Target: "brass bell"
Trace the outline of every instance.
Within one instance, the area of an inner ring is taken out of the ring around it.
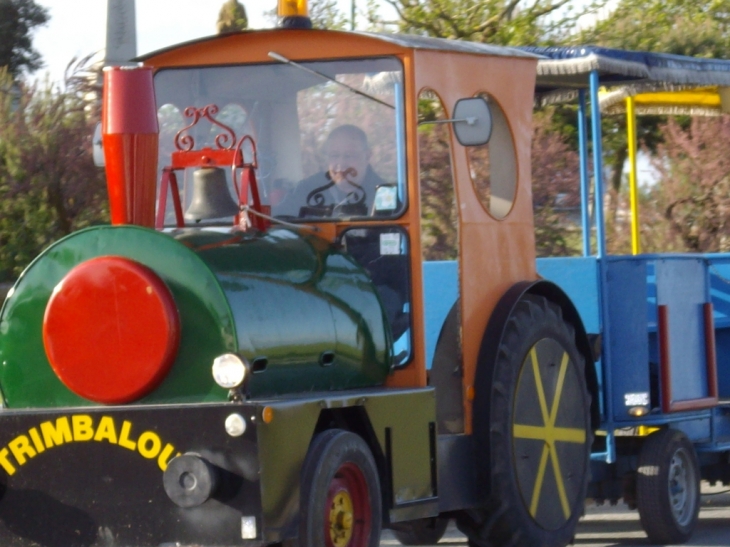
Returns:
[[[225,172],[222,168],[216,167],[214,168],[202,168],[195,171],[193,175],[192,200],[184,215],[185,219],[190,220],[214,219],[225,217],[232,217],[238,213],[239,209],[232,197],[227,184]]]

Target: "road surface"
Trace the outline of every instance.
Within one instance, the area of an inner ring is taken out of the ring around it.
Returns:
[[[575,545],[579,547],[644,547],[650,544],[640,525],[638,512],[629,510],[623,503],[614,507],[589,505],[586,510],[586,514],[578,525]],[[702,506],[698,525],[692,538],[686,545],[696,547],[730,546],[730,487],[713,487],[703,484]],[[446,534],[437,546],[444,547],[467,547],[467,542],[463,535],[451,524]],[[387,529],[381,536],[381,547],[391,547],[401,545]]]

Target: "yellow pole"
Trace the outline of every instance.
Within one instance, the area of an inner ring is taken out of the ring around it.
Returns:
[[[638,205],[637,170],[637,139],[636,126],[635,103],[633,96],[626,99],[627,124],[627,130],[629,161],[629,174],[630,196],[631,218],[631,232],[632,254],[636,255],[640,253],[639,228]]]

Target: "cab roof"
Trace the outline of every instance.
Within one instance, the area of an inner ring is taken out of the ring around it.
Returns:
[[[446,39],[423,36],[353,31],[306,30],[302,32],[323,32],[341,35],[355,35],[369,38],[408,49],[434,50],[448,52],[455,52],[477,54],[491,56],[528,58],[535,59],[543,56],[522,49],[458,40]],[[134,61],[143,62],[158,55],[182,48],[224,39],[230,37],[231,33],[222,35],[214,35],[177,44],[138,56]],[[261,29],[243,31],[237,34],[292,33],[293,31],[285,29]]]

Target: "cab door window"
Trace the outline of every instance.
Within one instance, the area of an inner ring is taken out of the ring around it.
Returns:
[[[411,295],[408,239],[405,231],[399,227],[383,226],[384,227],[351,228],[342,233],[341,242],[343,247],[368,273],[377,290],[393,335],[394,345],[394,366],[401,366],[409,361],[412,347],[411,334]]]

